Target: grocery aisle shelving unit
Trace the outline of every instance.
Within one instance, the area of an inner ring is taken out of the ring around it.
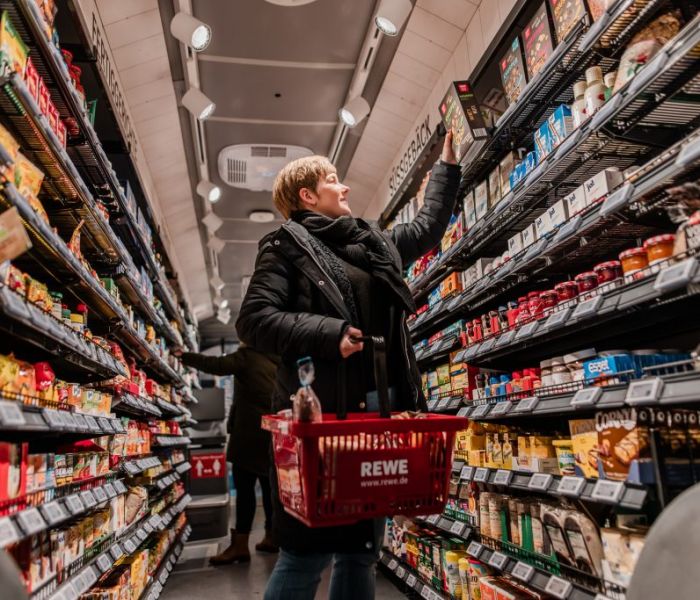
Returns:
[[[563,302],[526,322],[471,341],[466,334],[439,332],[461,319],[472,320],[534,290],[547,289],[656,235],[677,230],[671,212],[678,200],[670,189],[696,182],[700,176],[700,14],[684,23],[679,33],[592,117],[573,132],[446,251],[408,284],[419,308],[445,277],[466,269],[476,258],[501,256],[509,238],[533,223],[537,215],[605,168],[639,167],[614,189],[484,275],[468,288],[423,307],[408,324],[421,372],[449,362],[506,372],[538,365],[540,360],[589,348],[683,348],[692,358],[599,378],[476,399],[468,389],[454,389],[429,397],[429,411],[468,417],[471,421],[521,427],[525,430],[559,431],[572,419],[590,419],[605,409],[650,409],[662,416],[667,409],[695,408],[700,400],[700,372],[697,359],[700,325],[696,318],[700,303],[700,253],[693,247],[628,278],[605,284],[574,300]],[[618,0],[594,24],[584,18],[556,48],[539,74],[529,81],[518,100],[499,118],[486,143],[474,144],[461,162],[460,199],[488,176],[508,151],[532,145],[532,133],[560,104],[573,102],[573,86],[593,64],[613,72],[629,40],[665,11],[679,4],[671,0]],[[595,516],[598,526],[618,513],[657,515],[679,490],[699,480],[700,470],[689,449],[687,473],[667,469],[660,441],[660,424],[648,425],[652,468],[646,472],[634,464],[625,481],[519,470],[469,465],[462,458],[453,462],[450,497],[464,501],[461,492],[473,485],[484,491],[552,501],[566,501]],[[413,520],[441,537],[464,542],[468,555],[487,564],[492,573],[505,575],[545,597],[566,600],[606,600],[623,597],[625,588],[508,542],[482,535],[476,518],[457,502],[448,504],[444,513]],[[435,581],[427,581],[386,547],[379,563],[410,597],[450,598]],[[381,218],[385,226],[402,206],[393,202]]]
[[[31,59],[64,123],[71,125],[65,149],[20,75],[5,64],[0,71],[0,121],[17,142],[22,153],[45,174],[39,198],[48,216],[48,223],[7,177],[0,176],[0,211],[16,208],[33,246],[11,263],[65,298],[66,305],[84,304],[89,312],[89,334],[56,317],[2,280],[0,284],[0,327],[5,337],[2,350],[28,362],[48,361],[58,377],[112,396],[110,414],[88,414],[57,396],[0,390],[0,443],[28,443],[31,453],[54,453],[77,442],[102,441],[103,450],[120,435],[125,448],[110,456],[109,470],[91,478],[80,475],[33,489],[22,496],[0,500],[0,547],[21,555],[32,544],[45,544],[49,534],[90,517],[131,494],[136,485],[148,493],[135,521],[90,543],[71,564],[60,565],[39,581],[26,574],[31,600],[73,600],[103,581],[115,568],[159,536],[158,560],[138,600],[157,599],[192,530],[182,515],[192,499],[183,488],[191,466],[188,459],[189,438],[181,433],[178,425],[196,424],[185,404],[196,401],[191,390],[199,381],[161,348],[187,347],[195,352],[199,347],[191,314],[169,282],[160,255],[167,261],[157,231],[149,241],[138,221],[126,182],[137,184],[133,173],[117,174],[73,82],[63,56],[46,35],[41,13],[32,0],[0,0],[0,6],[29,50]],[[126,450],[127,419],[149,430],[150,450]],[[119,383],[134,377],[129,368],[144,370],[157,388],[152,397]],[[128,306],[165,341],[162,347],[152,343],[131,322]],[[12,173],[13,159],[0,145],[0,172]],[[66,242],[82,221],[80,256]],[[101,279],[110,278],[117,284],[111,292]],[[81,28],[75,15],[71,16],[72,27]],[[150,220],[150,210],[144,205],[145,218]],[[119,344],[124,356],[109,343]],[[166,428],[159,421],[172,421]],[[109,107],[98,107],[107,114]]]

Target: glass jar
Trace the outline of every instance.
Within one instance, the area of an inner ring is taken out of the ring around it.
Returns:
[[[543,307],[542,303],[540,299],[540,292],[536,291],[528,293],[528,307],[530,314],[531,318],[536,318],[542,315],[543,311]]]
[[[604,83],[606,88],[605,97],[606,102],[612,96],[616,78],[617,74],[616,70],[608,73],[604,77]]]
[[[625,277],[630,277],[635,278],[649,265],[647,253],[645,249],[641,247],[635,247],[622,252],[619,257]]]
[[[521,325],[530,321],[532,317],[529,310],[528,298],[524,296],[519,298],[518,313],[517,312],[516,323],[517,325]]]
[[[585,122],[588,117],[586,110],[585,92],[588,84],[584,81],[575,82],[574,88],[573,86],[575,100],[572,106],[572,115],[574,128],[578,127]]]
[[[567,281],[557,284],[554,288],[558,296],[558,302],[564,302],[576,298],[578,295],[578,288],[577,284],[573,281]]]
[[[562,357],[556,357],[552,359],[551,370],[551,377],[552,385],[557,386],[568,384],[572,382],[571,374]]]
[[[602,285],[614,281],[622,276],[622,269],[620,261],[608,261],[594,266],[594,271],[598,280],[598,285]]]
[[[673,249],[675,241],[675,234],[665,234],[649,238],[644,242],[643,247],[646,252],[649,266],[665,260],[673,256]]]
[[[541,370],[540,378],[542,387],[548,387],[552,385],[552,359],[545,359],[540,362],[540,372]]]
[[[573,382],[583,381],[585,377],[584,369],[583,365],[585,361],[594,358],[597,354],[595,348],[590,348],[565,355],[564,357],[564,362],[570,373]]]
[[[585,293],[597,288],[598,286],[598,275],[594,272],[585,272],[577,275],[575,279],[579,295],[585,294]]]
[[[540,300],[543,308],[543,312],[546,313],[551,312],[551,309],[557,305],[558,301],[558,293],[554,290],[548,290],[540,293]]]

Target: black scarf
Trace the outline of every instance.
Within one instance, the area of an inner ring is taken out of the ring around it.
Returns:
[[[292,219],[300,224],[311,234],[309,240],[314,250],[322,259],[327,266],[345,301],[355,325],[359,325],[359,318],[350,281],[338,257],[355,266],[368,272],[382,281],[393,291],[403,308],[410,312],[416,311],[411,293],[389,251],[383,235],[369,226],[364,220],[346,216],[331,218],[321,214],[306,210],[293,213]]]

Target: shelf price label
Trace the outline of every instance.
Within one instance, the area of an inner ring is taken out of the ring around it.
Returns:
[[[469,545],[467,549],[467,553],[474,558],[478,559],[481,555],[484,549],[483,545],[477,542],[473,541]]]
[[[654,283],[654,289],[662,293],[665,293],[679,288],[685,286],[690,283],[698,268],[698,261],[691,257],[679,263],[666,267],[659,272]]]
[[[622,498],[625,489],[624,482],[599,479],[596,483],[591,494],[591,497],[596,500],[607,503],[618,504]]]
[[[475,482],[484,483],[488,482],[489,472],[489,468],[480,467],[476,469],[473,479]]]
[[[114,431],[111,425],[111,421],[108,419],[104,417],[99,417],[98,422],[103,431],[110,433]]]
[[[117,492],[113,484],[111,482],[109,483],[104,484],[103,489],[106,495],[109,499],[113,498],[117,496]]]
[[[466,526],[466,524],[459,521],[454,521],[454,522],[450,528],[449,532],[457,536],[461,537]]]
[[[563,476],[558,485],[557,490],[558,494],[574,497],[579,497],[581,494],[586,483],[585,478],[574,476]]]
[[[399,567],[398,569],[397,567],[396,573],[397,577],[401,578],[402,580],[405,576],[406,572],[404,568],[403,567]]]
[[[15,402],[0,401],[0,423],[9,427],[18,427],[26,424],[26,420],[20,407]]]
[[[518,413],[523,413],[532,412],[537,406],[539,402],[539,398],[535,396],[527,398],[525,398],[519,401],[517,405],[514,410]]]
[[[513,476],[513,471],[504,469],[498,469],[496,472],[493,483],[496,485],[506,486],[510,486]]]
[[[64,422],[59,413],[59,411],[46,408],[42,410],[42,415],[45,421],[50,429],[62,429],[64,425]]]
[[[550,474],[544,473],[534,473],[531,477],[528,483],[528,489],[544,492],[548,490],[554,477]]]
[[[97,505],[97,501],[91,490],[86,490],[80,493],[80,497],[84,504],[89,509]]]
[[[66,411],[62,411],[61,413],[63,421],[65,426],[72,430],[78,429],[77,423],[72,413]]]
[[[0,518],[0,547],[5,547],[19,540],[20,539],[20,535],[10,517]]]
[[[24,531],[26,536],[32,535],[46,528],[47,525],[37,508],[30,508],[22,511],[18,514],[16,518]]]
[[[511,410],[512,406],[512,401],[504,401],[498,402],[494,405],[491,411],[490,416],[502,416],[507,414]]]
[[[488,564],[498,570],[502,570],[507,562],[508,558],[505,554],[495,551],[488,560]]]
[[[561,600],[566,600],[569,596],[572,590],[572,583],[554,575],[552,575],[547,583],[545,587],[545,592]]]
[[[546,321],[543,326],[544,329],[549,330],[560,326],[564,324],[568,318],[571,311],[572,310],[568,307],[554,313],[550,315]]]
[[[60,522],[68,518],[68,515],[57,499],[42,506],[41,509],[43,515],[50,526]]]
[[[88,428],[87,422],[82,414],[78,413],[74,413],[73,418],[76,424],[76,427],[81,430],[87,430]]]
[[[514,339],[516,334],[516,330],[511,330],[501,335],[497,340],[496,347],[499,348],[506,346],[512,343]]]
[[[116,561],[124,555],[124,552],[119,543],[116,543],[111,546],[109,551],[114,561]]]
[[[433,514],[435,515],[430,515],[426,520],[429,524],[435,525],[437,524],[439,520],[441,515],[439,514]]]
[[[477,406],[473,410],[471,414],[471,419],[477,419],[485,417],[488,412],[492,409],[490,404],[482,404]]]
[[[511,572],[512,576],[526,583],[530,581],[534,575],[535,570],[532,566],[522,562],[518,561],[514,567]]]
[[[105,552],[97,558],[96,563],[97,566],[103,573],[110,569],[112,565],[112,561],[109,556]]]
[[[518,329],[515,336],[515,340],[519,341],[528,337],[531,337],[536,328],[538,327],[539,323],[538,321],[531,321]]]
[[[93,490],[93,494],[97,501],[100,503],[107,501],[108,499],[106,492],[104,488],[105,487],[98,487],[94,489]]]
[[[450,403],[451,398],[445,398],[441,400],[440,400],[437,407],[438,410],[443,410],[447,409]]]
[[[464,481],[469,481],[473,478],[474,467],[470,466],[464,466],[461,471],[460,474],[460,479]]]
[[[114,487],[115,487],[118,494],[123,494],[127,492],[127,489],[125,485],[122,480],[116,480],[114,483]]]
[[[136,550],[137,546],[136,545],[132,540],[133,539],[129,539],[124,542],[123,543],[123,547],[127,554],[133,554]]]
[[[398,565],[397,561],[394,559],[393,559],[389,562],[388,567],[391,571],[395,571]]]
[[[597,295],[597,296],[579,303],[572,314],[572,319],[576,320],[586,318],[598,313],[603,301],[603,295]]]
[[[101,429],[94,417],[91,415],[85,415],[86,423],[87,421],[88,428],[90,431],[99,432],[101,431]]]
[[[468,407],[464,407],[460,408],[456,415],[459,417],[467,417],[471,411],[471,407],[467,406]]]
[[[65,498],[64,503],[73,516],[74,515],[81,513],[85,511],[85,507],[80,497],[76,494],[72,494]]]
[[[630,382],[625,399],[625,403],[630,406],[637,406],[657,403],[663,391],[664,385],[664,381],[660,377]]]
[[[588,387],[579,390],[575,393],[569,405],[574,408],[585,408],[595,406],[598,402],[604,390],[600,387]]]

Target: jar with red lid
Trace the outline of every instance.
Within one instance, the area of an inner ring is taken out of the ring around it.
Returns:
[[[540,297],[540,292],[536,291],[528,292],[528,307],[531,317],[536,318],[542,315],[543,311],[543,306]]]
[[[646,250],[641,247],[635,247],[627,250],[621,253],[619,257],[624,275],[628,277],[636,278],[640,272],[647,268],[649,264]]]
[[[557,294],[559,302],[565,302],[572,299],[576,298],[578,295],[578,288],[577,284],[573,281],[566,281],[558,284],[554,288]]]
[[[620,261],[608,261],[594,266],[594,271],[598,280],[598,285],[602,285],[614,281],[622,276],[622,269]]]
[[[579,295],[583,294],[592,290],[598,287],[598,275],[594,272],[586,272],[576,275],[575,280]]]
[[[673,255],[673,249],[675,241],[675,234],[665,234],[649,238],[643,243],[643,248],[646,252],[649,265],[653,265],[664,260],[670,259]]]
[[[548,290],[540,293],[540,300],[542,304],[543,308],[545,312],[550,309],[557,305],[558,301],[559,301],[557,292],[554,290]]]
[[[510,301],[508,304],[507,314],[508,326],[513,327],[516,325],[519,308],[517,302]]]
[[[516,319],[516,324],[521,325],[531,320],[531,316],[528,303],[528,297],[521,297],[517,300],[519,300],[518,311]]]

